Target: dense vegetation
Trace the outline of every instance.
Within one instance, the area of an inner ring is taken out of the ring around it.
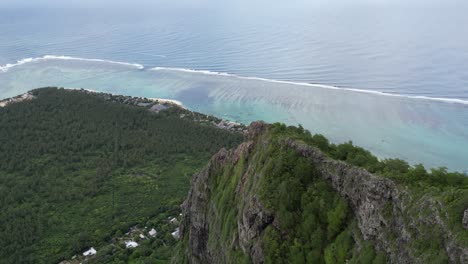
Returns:
[[[269,226],[265,232],[265,257],[266,263],[346,263],[385,263],[385,256],[381,253],[376,253],[371,245],[367,246],[358,254],[351,233],[356,225],[352,212],[347,203],[320,175],[315,169],[313,164],[295,151],[276,143],[270,145],[269,149],[260,156],[256,162],[263,163],[260,196],[266,207],[275,212],[278,223],[277,227]]]
[[[317,147],[332,158],[337,160],[341,160],[356,166],[362,167],[372,173],[383,175],[398,181],[398,182],[410,185],[424,185],[440,187],[459,187],[463,188],[468,186],[468,178],[465,174],[457,172],[450,172],[444,167],[432,169],[428,172],[421,163],[411,167],[407,162],[400,159],[388,159],[380,160],[370,152],[360,147],[353,145],[352,141],[340,144],[333,144],[329,142],[327,138],[322,135],[318,134],[313,135],[302,127],[287,126],[279,123],[274,123],[271,130],[273,135],[301,140]]]
[[[189,111],[172,107],[158,113],[149,112],[147,108],[106,101],[103,97],[82,92],[51,88],[34,90],[35,99],[0,108],[0,228],[0,263],[57,263],[94,246],[99,252],[88,263],[166,263],[173,254],[176,244],[187,247],[187,236],[183,237],[183,243],[178,243],[171,235],[177,225],[168,220],[180,213],[179,206],[187,193],[191,175],[205,165],[211,156],[223,147],[232,148],[242,141],[242,134],[216,128],[209,123],[217,119],[205,117],[209,122],[200,122],[202,115],[191,115]],[[375,174],[390,178],[402,188],[408,189],[416,201],[423,196],[432,196],[443,204],[448,215],[450,228],[463,245],[468,245],[468,233],[463,228],[460,220],[464,211],[468,206],[468,179],[465,175],[442,168],[427,170],[421,165],[411,166],[399,159],[379,160],[369,152],[348,142],[341,144],[331,144],[323,135],[314,135],[300,127],[272,124],[264,141],[270,144],[258,144],[250,157],[240,157],[237,163],[218,168],[210,179],[210,230],[208,243],[211,248],[224,254],[233,263],[251,262],[239,247],[233,246],[238,226],[237,218],[245,203],[246,196],[239,195],[238,185],[248,173],[245,192],[257,195],[267,211],[274,215],[275,223],[268,226],[262,236],[266,263],[385,263],[387,257],[381,252],[376,252],[372,244],[360,237],[355,217],[347,202],[320,175],[314,165],[281,143],[283,139],[295,139],[318,148],[331,158],[362,167]],[[435,263],[447,263],[447,256],[438,243],[441,231],[433,228],[411,246],[421,255]],[[123,240],[131,237],[141,245],[135,249],[126,249]],[[147,231],[154,227],[159,233],[155,238],[147,237]],[[175,262],[184,262],[184,254],[180,250]],[[410,206],[408,213],[421,213]],[[146,234],[147,238],[139,239],[138,233]],[[130,229],[139,231],[134,234],[126,234]]]
[[[238,222],[243,210],[250,202],[245,200],[250,196],[258,196],[266,211],[273,214],[275,224],[269,224],[261,237],[265,263],[343,263],[347,260],[351,263],[386,263],[385,255],[375,251],[372,245],[360,239],[359,244],[363,247],[359,253],[356,249],[356,243],[351,233],[356,227],[356,222],[346,200],[339,195],[320,175],[308,160],[294,151],[276,142],[268,141],[268,144],[258,144],[252,155],[241,157],[236,164],[227,164],[214,171],[209,170],[211,174],[209,182],[210,190],[209,211],[201,214],[212,216],[209,220],[209,230],[208,245],[213,255],[222,254],[223,263],[251,263],[250,256],[243,254],[234,241],[239,241]],[[186,233],[174,263],[186,263],[189,261],[181,257],[188,244],[188,236]],[[241,193],[238,189],[241,183],[245,188]],[[248,175],[245,184],[242,179],[244,175]]]
[[[171,246],[176,243],[170,234],[175,228],[167,223],[167,217],[179,214],[179,206],[187,192],[191,175],[205,164],[213,154],[223,147],[233,147],[242,140],[242,135],[197,122],[180,118],[180,109],[170,109],[156,113],[149,112],[146,108],[108,102],[102,98],[81,92],[50,88],[34,90],[36,99],[9,105],[0,109],[0,263],[58,263],[93,246],[98,250],[97,263],[154,263],[167,260],[171,253]],[[156,227],[159,236],[141,242],[141,246],[134,251],[112,242],[134,225]]]
[[[365,168],[375,174],[392,179],[398,190],[408,194],[401,221],[408,221],[409,231],[417,235],[412,236],[409,251],[423,263],[448,263],[449,259],[444,244],[444,232],[439,225],[432,225],[421,219],[432,216],[426,210],[433,210],[423,202],[433,200],[442,205],[440,211],[447,227],[456,238],[457,243],[464,247],[468,246],[467,232],[462,225],[463,212],[468,206],[468,180],[465,174],[449,172],[444,168],[433,169],[428,172],[422,165],[410,166],[404,161],[396,159],[380,160],[367,151],[348,142],[343,144],[331,144],[323,135],[314,135],[300,127],[287,126],[283,124],[268,125],[267,132],[254,139],[253,148],[245,154],[246,145],[229,154],[226,162],[224,156],[216,157],[219,161],[209,165],[201,174],[206,181],[195,180],[192,190],[208,196],[206,206],[199,206],[198,194],[191,197],[198,201],[193,205],[207,212],[195,212],[193,208],[186,209],[185,213],[190,214],[187,224],[195,226],[196,231],[189,240],[190,228],[186,228],[183,239],[173,263],[186,263],[194,259],[203,262],[203,256],[192,253],[205,247],[192,237],[197,236],[203,241],[207,238],[206,255],[216,263],[251,263],[260,251],[249,251],[259,245],[262,249],[261,254],[266,263],[385,263],[389,260],[385,252],[377,251],[372,242],[364,240],[354,212],[346,199],[339,194],[323,176],[315,163],[287,143],[292,139],[301,144],[318,147],[331,158]],[[387,220],[393,218],[393,203],[387,201],[381,212],[381,217]],[[397,238],[389,224],[381,235],[393,246]],[[208,234],[200,233],[198,227],[207,225]],[[244,228],[255,234],[251,240],[244,240],[251,237]],[[203,192],[206,184],[209,193]],[[239,153],[244,153],[238,158]]]
[[[431,169],[428,172],[421,163],[411,167],[407,162],[400,159],[388,159],[380,160],[368,151],[358,146],[354,146],[351,141],[341,144],[331,144],[322,134],[311,135],[310,131],[304,130],[301,126],[295,127],[277,123],[272,125],[271,130],[272,135],[279,138],[293,138],[314,146],[320,149],[330,157],[337,160],[341,160],[356,166],[362,167],[375,174],[390,178],[402,187],[410,189],[414,199],[425,195],[432,197],[443,203],[445,209],[448,215],[449,227],[457,237],[460,242],[468,247],[468,232],[462,227],[462,221],[464,210],[468,208],[468,176],[462,173],[456,172],[450,172],[444,167]],[[433,251],[436,252],[431,260],[441,259],[442,264],[444,261],[444,257],[440,258],[437,252],[433,250],[435,237],[440,230],[434,229],[425,233],[426,237],[421,237],[419,242],[415,247],[422,253],[431,255]],[[416,214],[421,212],[412,212]]]

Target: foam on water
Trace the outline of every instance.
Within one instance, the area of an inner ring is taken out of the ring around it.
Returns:
[[[134,63],[121,62],[109,60],[97,59],[92,59],[75,57],[67,56],[46,55],[42,57],[28,58],[26,58],[19,60],[15,63],[11,64],[8,64],[0,66],[0,71],[2,72],[6,72],[10,69],[19,66],[29,63],[44,61],[51,60],[71,60],[78,61],[95,62],[115,64],[132,67],[139,69],[144,69],[144,66],[140,64]]]
[[[99,58],[122,62],[135,62],[151,67],[155,66],[205,70],[272,79],[378,91],[393,94],[426,96],[432,98],[455,98],[468,100],[468,44],[468,27],[454,27],[454,21],[459,25],[468,24],[468,16],[458,7],[442,4],[444,12],[438,12],[438,8],[407,8],[405,0],[394,6],[382,9],[380,5],[364,4],[355,9],[338,8],[333,4],[322,8],[275,9],[272,4],[253,11],[249,5],[240,17],[237,9],[220,5],[211,7],[213,12],[205,13],[198,10],[181,10],[177,8],[163,8],[149,12],[133,5],[131,9],[115,9],[110,6],[104,12],[100,9],[62,9],[58,12],[49,8],[13,9],[0,10],[0,24],[4,25],[0,39],[0,67],[6,69],[19,58],[38,57],[46,54],[65,55],[81,58]],[[307,1],[299,1],[298,6],[308,6]],[[388,19],[389,15],[396,19]],[[405,36],[403,43],[401,36]]]
[[[199,70],[183,68],[165,67],[155,67],[150,69],[152,71],[174,71],[210,75],[231,77],[248,80],[254,80],[275,83],[286,84],[319,88],[330,89],[345,90],[363,93],[367,93],[385,96],[403,97],[413,99],[419,99],[436,101],[448,103],[468,104],[468,100],[466,100],[455,98],[446,98],[423,96],[388,93],[379,91],[354,88],[342,87],[327,85],[310,83],[279,80],[258,77],[244,76],[224,72],[220,72],[205,70]],[[69,60],[91,62],[107,63],[121,65],[135,68],[141,70],[145,68],[143,65],[136,63],[132,63],[108,60],[83,58],[68,56],[46,55],[42,57],[28,58],[21,59],[12,64],[7,64],[0,66],[0,72],[7,72],[9,69],[29,63],[51,60]]]
[[[318,84],[299,82],[279,80],[257,77],[240,76],[235,74],[220,72],[205,70],[198,70],[183,68],[161,67],[154,67],[149,70],[156,71],[176,71],[181,72],[203,74],[208,75],[223,76],[239,78],[240,79],[261,81],[275,83],[286,84],[311,87],[329,89],[344,90],[358,92],[363,93],[367,93],[385,96],[404,97],[404,98],[428,100],[437,101],[448,103],[453,103],[464,104],[468,105],[468,100],[459,99],[457,98],[444,98],[423,96],[419,96],[399,94],[388,93],[372,90],[359,89],[355,88],[340,87],[328,85]]]
[[[463,100],[389,94],[372,91],[316,84],[276,80],[254,77],[246,77],[228,73],[196,70],[184,68],[172,68],[158,67],[145,70],[134,64],[107,61],[98,59],[84,59],[61,56],[45,56],[38,59],[28,59],[15,66],[19,69],[0,73],[0,97],[11,97],[35,88],[47,86],[72,87],[81,87],[102,92],[154,98],[166,98],[179,101],[192,110],[244,123],[259,120],[270,122],[281,122],[292,125],[301,124],[312,132],[324,134],[334,142],[341,142],[352,140],[356,144],[368,149],[381,158],[403,158],[412,164],[421,163],[428,167],[447,166],[450,170],[467,170],[466,158],[468,154],[468,104]],[[119,67],[123,64],[131,67]],[[32,60],[38,63],[28,63]]]

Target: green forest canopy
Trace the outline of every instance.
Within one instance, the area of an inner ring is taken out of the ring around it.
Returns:
[[[91,246],[97,247],[108,244],[113,235],[127,232],[132,225],[159,224],[156,220],[166,216],[178,214],[180,205],[188,191],[190,176],[206,164],[210,157],[222,147],[231,148],[243,140],[242,134],[219,129],[209,125],[179,118],[178,109],[153,113],[144,108],[108,102],[102,98],[78,91],[50,88],[34,90],[36,99],[9,105],[0,109],[0,205],[2,209],[0,216],[0,263],[57,263],[85,250]],[[162,243],[170,247],[171,237],[159,232],[163,240],[147,246],[156,249]],[[154,260],[165,260],[172,252],[162,249],[154,255]],[[125,252],[118,259],[127,261],[128,256]]]
[[[34,90],[36,99],[0,108],[0,202],[2,210],[0,217],[0,262],[15,263],[52,263],[67,259],[91,246],[108,248],[99,251],[97,258],[103,262],[159,263],[167,261],[172,254],[171,249],[176,242],[170,235],[171,229],[163,222],[167,217],[178,214],[180,205],[187,192],[191,175],[205,165],[209,158],[222,147],[230,148],[242,142],[242,134],[216,128],[208,124],[180,118],[180,114],[188,112],[179,108],[170,108],[159,113],[153,113],[142,107],[109,102],[100,97],[78,91],[50,88]],[[274,124],[271,128],[273,136],[293,138],[315,146],[332,158],[365,168],[373,173],[391,178],[399,184],[407,186],[417,194],[429,193],[442,199],[447,205],[451,219],[461,219],[461,215],[468,204],[468,178],[463,174],[449,171],[445,168],[432,169],[428,172],[422,165],[411,166],[399,159],[379,160],[369,152],[348,142],[341,144],[331,144],[323,135],[312,135],[301,127]],[[149,225],[158,227],[160,234],[158,238],[142,244],[137,250],[130,251],[117,247],[108,247],[114,237],[123,234],[133,225]],[[461,230],[461,221],[453,221],[450,228]],[[459,239],[468,243],[466,232],[459,232]]]

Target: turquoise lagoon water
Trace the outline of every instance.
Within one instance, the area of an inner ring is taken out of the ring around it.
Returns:
[[[46,57],[21,62],[15,65],[2,66],[0,73],[0,97],[5,98],[22,93],[33,88],[53,85],[74,88],[83,88],[106,92],[137,96],[167,98],[179,100],[189,109],[244,123],[259,120],[271,122],[282,122],[294,125],[301,124],[314,133],[322,133],[335,142],[343,142],[349,140],[370,150],[381,158],[398,157],[406,160],[413,164],[422,163],[428,167],[445,166],[452,170],[468,171],[468,102],[457,99],[438,99],[415,96],[403,96],[369,91],[337,88],[328,86],[286,81],[277,81],[253,77],[248,77],[205,71],[165,68],[147,68],[142,65],[95,60],[88,60],[58,57]]]
[[[312,0],[275,1],[249,0],[195,0],[173,1],[156,0],[114,1],[107,0],[85,1],[32,0],[28,1],[0,0],[0,66],[26,58],[42,57],[49,54],[139,63],[149,67],[172,67],[232,73],[243,76],[252,76],[270,79],[330,85],[399,94],[463,99],[468,100],[468,6],[467,0],[378,0]],[[100,7],[88,8],[67,7],[81,2]]]
[[[412,163],[422,163],[429,167],[446,166],[453,170],[468,171],[468,26],[468,4],[463,0],[417,0],[343,1],[337,0],[295,1],[230,0],[144,1],[58,1],[54,0],[0,1],[0,98],[5,98],[42,86],[78,87],[134,96],[163,97],[180,100],[190,109],[245,123],[260,119],[272,122],[279,121],[294,125],[301,124],[315,133],[322,133],[336,142],[351,140],[382,157],[400,157]],[[94,59],[84,60],[56,57],[61,55]],[[360,90],[334,89],[348,87]],[[55,56],[43,58],[47,53]]]

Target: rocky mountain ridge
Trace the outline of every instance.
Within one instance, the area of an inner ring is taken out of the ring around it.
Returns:
[[[247,262],[258,263],[269,262],[265,259],[266,231],[270,226],[281,231],[281,226],[276,212],[266,207],[258,193],[263,175],[261,169],[255,161],[258,155],[272,144],[277,144],[295,152],[313,165],[318,175],[346,200],[357,224],[352,230],[353,240],[356,244],[354,251],[361,251],[365,241],[371,242],[376,251],[385,253],[387,263],[425,263],[432,258],[427,248],[419,245],[429,238],[434,238],[434,251],[440,250],[439,254],[451,263],[468,263],[468,248],[460,243],[447,225],[448,217],[441,202],[428,195],[414,196],[409,189],[398,185],[390,179],[374,175],[363,169],[330,158],[316,148],[297,140],[289,138],[274,139],[268,135],[269,125],[261,122],[254,122],[248,127],[247,140],[234,150],[223,149],[216,154],[205,169],[193,177],[188,197],[182,206],[183,218],[181,225],[181,236],[183,240],[181,251],[185,261],[191,263],[236,263],[241,259]],[[227,236],[219,233],[226,231],[219,227],[218,219],[217,188],[215,183],[226,177],[233,186],[235,203],[229,202],[236,207],[234,215],[235,223]],[[245,163],[240,177],[236,177],[236,168],[241,163]],[[222,241],[222,237],[228,237],[227,242],[211,243],[215,240]],[[227,174],[225,168],[233,168]],[[231,249],[235,254],[227,254]],[[241,255],[236,260],[232,257]]]

